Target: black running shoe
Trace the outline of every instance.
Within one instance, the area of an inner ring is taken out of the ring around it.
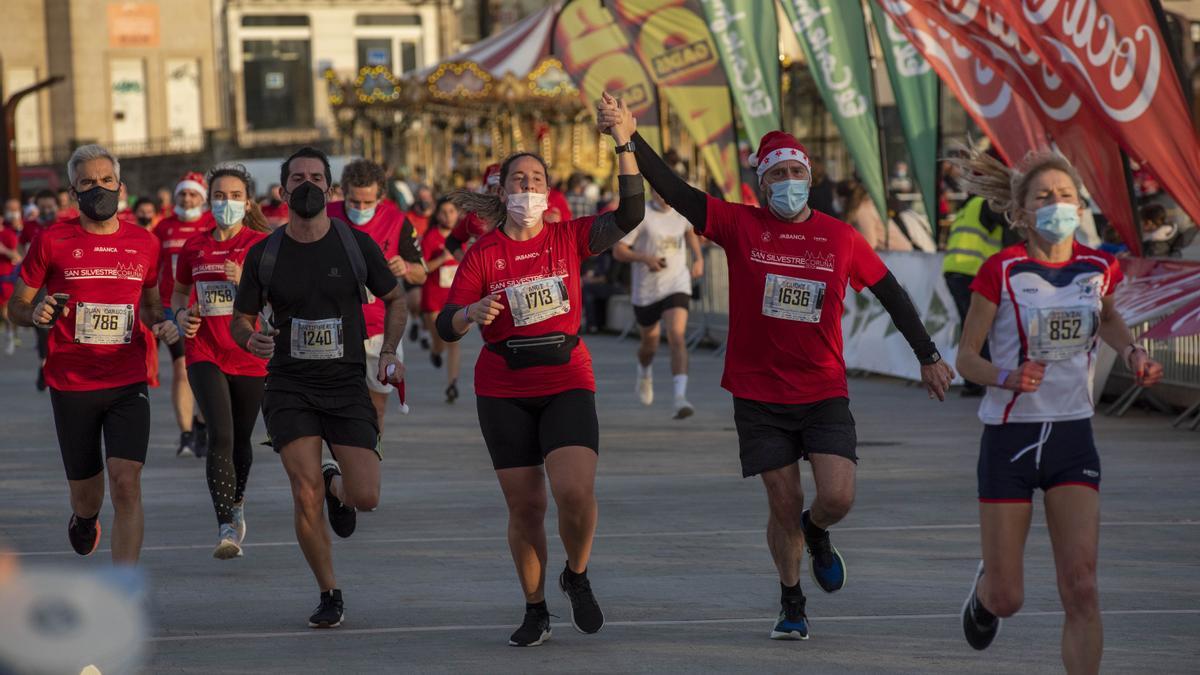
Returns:
[[[197,456],[194,449],[194,437],[193,432],[189,431],[181,433],[179,446],[177,450],[177,458],[189,458]]]
[[[417,341],[419,334],[419,328],[417,324],[413,323],[410,327],[409,332],[409,340],[414,342]]]
[[[37,391],[42,392],[47,389],[47,384],[45,379],[44,370],[44,366],[38,368],[36,381],[36,385]]]
[[[984,568],[982,560],[978,568],[968,596],[963,606],[962,613],[962,623],[965,637],[970,646],[977,650],[984,650],[991,644],[999,632],[1002,620],[989,612],[978,600],[977,592],[978,584],[984,573]]]
[[[813,527],[810,518],[810,510],[805,510],[802,514],[805,544],[810,554],[810,572],[817,585],[825,592],[832,593],[844,587],[847,575],[845,562],[836,548],[831,543],[828,531]],[[820,534],[813,534],[814,529]]]
[[[523,624],[510,636],[509,646],[528,647],[540,645],[551,638],[550,614],[543,609],[530,607],[526,609]]]
[[[80,555],[85,556],[91,555],[97,548],[101,537],[101,527],[98,518],[93,518],[88,525],[76,515],[72,514],[68,527],[68,537],[74,551]]]
[[[802,595],[785,598],[781,601],[781,611],[770,635],[772,640],[807,640],[809,636],[809,631],[806,614],[806,598]]]
[[[454,403],[460,394],[456,382],[451,382],[445,391],[446,403]]]
[[[197,458],[203,458],[207,455],[208,441],[207,426],[204,424],[194,424],[192,436],[194,452]]]
[[[331,481],[334,475],[340,475],[340,468],[335,460],[326,460],[322,464],[328,517],[332,529],[340,538],[348,538],[354,533],[356,526],[356,513],[355,509],[344,505],[330,490]]]
[[[308,625],[312,628],[334,628],[341,625],[344,615],[344,606],[340,589],[334,589],[330,591],[323,591],[320,596],[320,603],[313,614],[309,618]]]
[[[443,358],[441,354],[430,352],[430,358],[432,365],[436,368],[441,368],[443,363]]]
[[[570,616],[573,626],[581,633],[589,634],[598,632],[603,625],[604,619],[603,614],[590,587],[590,583],[585,572],[581,574],[572,574],[568,566],[560,576],[559,583],[560,589],[570,602]]]

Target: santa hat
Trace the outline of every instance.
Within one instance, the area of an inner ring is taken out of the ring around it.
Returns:
[[[483,177],[483,183],[485,188],[493,188],[499,185],[500,179],[500,164],[490,164],[485,170]]]
[[[204,177],[201,173],[195,172],[188,172],[177,184],[174,190],[174,196],[178,196],[181,191],[187,189],[195,191],[201,195],[203,199],[207,200],[207,185]]]
[[[807,169],[811,170],[810,160],[807,152],[803,145],[792,135],[781,131],[771,131],[764,135],[760,142],[757,152],[749,157],[749,165],[756,170],[759,179],[772,167],[780,162],[791,160],[798,161]]]

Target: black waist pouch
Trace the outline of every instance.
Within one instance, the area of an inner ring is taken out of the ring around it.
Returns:
[[[579,343],[579,336],[558,332],[539,336],[525,337],[515,337],[505,341],[486,345],[488,349],[504,357],[509,368],[515,370],[540,366],[560,366],[568,364],[573,350]]]

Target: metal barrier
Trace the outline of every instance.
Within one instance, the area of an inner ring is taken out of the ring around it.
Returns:
[[[687,339],[688,350],[694,350],[705,342],[717,345],[715,356],[723,356],[729,326],[728,303],[728,265],[724,250],[714,244],[704,248],[705,268],[700,287],[699,311],[689,313],[689,323],[690,333]],[[720,333],[720,338],[713,332]]]
[[[1200,392],[1200,335],[1191,335],[1164,340],[1150,340],[1142,343],[1151,358],[1160,363],[1164,370],[1163,383]],[[1146,388],[1135,385],[1127,390],[1106,410],[1106,414],[1121,416],[1143,395],[1148,395]],[[1172,421],[1172,427],[1185,426],[1192,430],[1200,429],[1200,399]],[[1135,337],[1140,337],[1158,320],[1152,320],[1130,327]],[[1113,371],[1132,378],[1133,374],[1119,357],[1113,367]]]

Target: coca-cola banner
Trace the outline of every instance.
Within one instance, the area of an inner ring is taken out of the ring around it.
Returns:
[[[1002,17],[976,0],[919,0],[915,6],[935,19],[942,19],[945,27],[960,43],[966,45],[992,70],[998,73],[1037,114],[1059,150],[1078,170],[1093,199],[1130,248],[1140,254],[1139,226],[1132,210],[1119,147],[1107,134],[1097,133],[1104,125],[1070,88]]]
[[[945,85],[989,138],[994,146],[1006,161],[1013,163],[1030,151],[1049,148],[1048,136],[1033,109],[1014,93],[1011,86],[950,31],[944,19],[935,12],[921,12],[913,5],[920,0],[876,0],[879,6],[893,21],[895,25],[922,54],[934,69]]]
[[[1190,217],[1200,222],[1200,147],[1167,46],[1159,30],[1149,0],[987,0],[987,11],[1001,16],[1053,71],[1095,114],[1104,127],[1094,130],[1093,137],[1111,133],[1127,152],[1149,168]],[[981,0],[959,0],[963,5],[979,5]]]

